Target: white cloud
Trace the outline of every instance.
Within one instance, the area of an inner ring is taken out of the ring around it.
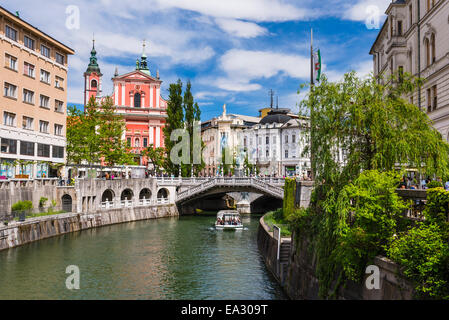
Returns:
[[[356,21],[365,21],[373,14],[378,14],[379,21],[381,20],[386,10],[391,2],[391,0],[359,0],[358,2],[347,9],[343,14],[343,18],[346,19]],[[372,11],[373,8],[377,8],[376,10]]]
[[[238,37],[245,38],[253,38],[267,33],[267,29],[264,28],[254,23],[231,19],[226,19],[220,18],[216,20],[217,24],[221,29],[230,34]]]
[[[161,8],[176,8],[193,11],[205,15],[220,18],[224,18],[239,19],[255,21],[280,21],[299,20],[307,17],[307,10],[288,4],[284,1],[274,0],[229,0],[225,1],[221,0],[156,0]]]
[[[279,75],[280,76],[285,75],[299,79],[305,79],[309,77],[310,67],[310,62],[309,58],[298,55],[293,55],[268,51],[250,51],[246,50],[232,49],[227,52],[221,57],[220,66],[227,76],[216,80],[215,85],[222,89],[232,91],[253,91],[258,90],[262,87],[256,83],[250,83],[254,80],[265,78],[266,79]]]

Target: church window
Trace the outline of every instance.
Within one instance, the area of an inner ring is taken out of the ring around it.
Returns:
[[[136,108],[140,108],[141,106],[141,95],[138,93],[137,92],[134,96],[134,107]]]
[[[91,87],[93,88],[97,88],[98,85],[96,80],[92,80],[91,83]]]

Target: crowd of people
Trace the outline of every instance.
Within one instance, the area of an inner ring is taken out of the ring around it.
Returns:
[[[225,218],[221,219],[219,216],[217,220],[217,225],[240,225],[241,223],[241,221],[239,217],[236,218],[234,217],[230,219],[226,220]]]
[[[417,190],[419,189],[424,190],[428,189],[429,184],[433,181],[435,181],[439,184],[444,187],[445,190],[449,190],[449,178],[444,180],[448,180],[445,183],[441,178],[431,179],[430,178],[422,179],[418,182],[415,178],[409,177],[403,177],[400,182],[399,185],[399,189],[404,189]]]

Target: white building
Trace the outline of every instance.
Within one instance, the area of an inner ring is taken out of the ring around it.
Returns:
[[[434,127],[442,134],[444,139],[449,140],[449,23],[449,0],[396,0],[391,3],[386,12],[388,17],[369,53],[373,55],[374,75],[387,77],[395,72],[407,72],[424,79],[425,83],[422,88],[409,97],[410,101],[426,112],[434,123]]]
[[[310,158],[301,156],[307,142],[306,135],[306,131],[308,127],[306,119],[298,119],[298,116],[290,114],[290,109],[280,109],[276,108],[271,111],[257,124],[243,131],[240,142],[246,152],[251,163],[256,165],[259,170],[259,174],[266,176],[277,176],[310,175]]]

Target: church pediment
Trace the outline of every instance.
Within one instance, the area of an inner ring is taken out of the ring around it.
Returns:
[[[160,82],[163,82],[150,76],[138,70],[135,70],[131,72],[114,78],[112,79],[116,80],[136,80],[149,81],[162,83]]]

